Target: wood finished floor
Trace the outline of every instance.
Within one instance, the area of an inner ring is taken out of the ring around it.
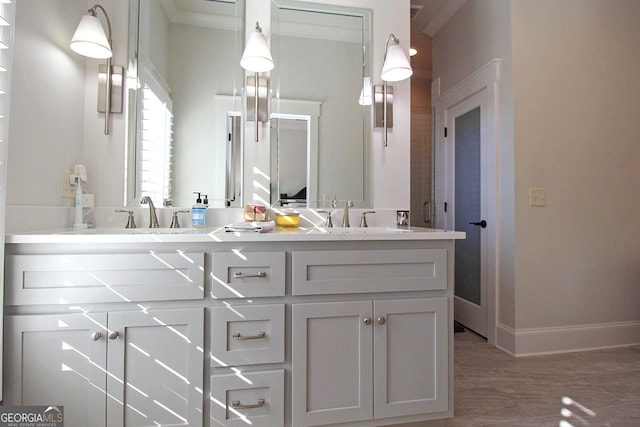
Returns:
[[[530,426],[541,427],[545,426],[576,427],[591,426],[640,427],[640,346],[554,355],[515,358],[487,344],[481,337],[468,331],[455,334],[455,417],[447,420],[442,425],[449,427]]]

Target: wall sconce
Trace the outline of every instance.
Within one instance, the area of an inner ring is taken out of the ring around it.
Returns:
[[[122,113],[123,103],[123,82],[124,68],[120,66],[111,66],[111,59],[113,55],[111,39],[111,27],[108,15],[102,6],[97,4],[88,10],[89,14],[82,17],[70,43],[70,49],[83,56],[98,59],[107,59],[107,64],[99,64],[98,77],[98,112],[105,113],[104,135],[109,135],[109,117],[111,113]],[[105,17],[108,29],[108,37],[105,32],[97,16],[97,10],[101,10]]]
[[[375,127],[384,127],[384,146],[388,146],[388,128],[391,128],[393,123],[392,116],[393,88],[386,83],[390,81],[400,81],[409,78],[413,72],[408,58],[405,52],[399,45],[399,39],[392,34],[389,34],[385,46],[384,60],[381,74],[381,78],[385,83],[381,86],[375,86],[375,95],[376,101],[374,105],[376,109],[375,114]],[[381,120],[377,119],[381,116]]]
[[[267,108],[268,110],[267,95],[268,81],[266,77],[260,78],[258,73],[270,71],[274,68],[274,64],[266,39],[257,21],[255,31],[249,35],[243,54],[240,61],[240,65],[246,70],[255,73],[255,76],[247,76],[247,120],[255,119],[255,142],[259,142],[259,122],[266,122],[268,119]],[[253,93],[249,93],[249,86],[253,86]]]

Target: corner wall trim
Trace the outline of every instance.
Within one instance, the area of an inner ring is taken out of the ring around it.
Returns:
[[[497,324],[497,334],[496,347],[516,357],[594,350],[607,348],[628,346],[640,344],[640,321],[611,323],[547,328],[537,328],[516,330],[504,324]]]

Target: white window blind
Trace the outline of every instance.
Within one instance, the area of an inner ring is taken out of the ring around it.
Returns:
[[[8,128],[10,83],[11,79],[10,73],[13,55],[13,32],[12,27],[15,20],[15,5],[8,0],[0,0],[0,259],[4,259],[5,212],[6,200],[6,167]],[[3,351],[3,327],[2,323],[3,311],[4,267],[2,262],[0,266],[0,400],[2,400],[2,380],[3,374],[2,369],[3,363],[2,359]]]
[[[141,141],[138,158],[141,187],[140,186],[141,196],[150,196],[156,206],[163,206],[166,201],[170,201],[171,189],[171,169],[173,121],[172,106],[168,91],[162,83],[148,72],[144,71],[141,74],[142,94]]]

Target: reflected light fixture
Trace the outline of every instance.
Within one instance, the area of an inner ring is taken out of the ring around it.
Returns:
[[[364,76],[363,81],[363,87],[360,94],[359,100],[359,104],[365,106],[372,104],[372,93],[371,78],[368,76]]]
[[[105,112],[104,134],[109,135],[109,117],[111,113],[121,113],[123,101],[122,93],[124,69],[120,66],[111,66],[111,60],[113,53],[111,39],[111,24],[107,13],[101,5],[97,4],[88,10],[88,14],[82,17],[70,43],[70,48],[77,53],[86,57],[98,59],[107,59],[107,63],[99,65],[99,71],[98,80],[99,84],[98,105],[98,112]],[[98,9],[104,14],[109,34],[105,34],[104,29],[97,16]]]
[[[384,82],[382,90],[382,121],[381,126],[384,127],[384,146],[388,146],[388,130],[392,121],[388,117],[389,113],[388,108],[392,106],[392,101],[388,99],[388,94],[392,92],[392,87],[388,86],[387,82],[401,81],[410,77],[413,73],[408,56],[399,44],[399,39],[393,34],[388,35],[385,46],[384,60],[381,74],[381,78]],[[379,104],[376,101],[376,107],[380,108]],[[380,126],[376,121],[376,127]]]
[[[245,70],[256,73],[254,77],[247,77],[247,88],[252,84],[254,88],[252,97],[250,97],[247,89],[247,111],[250,112],[253,107],[255,126],[255,142],[259,141],[258,129],[260,120],[266,122],[268,119],[267,110],[267,87],[268,83],[266,78],[260,78],[258,73],[272,70],[275,66],[266,39],[258,22],[257,21],[255,31],[249,34],[242,57],[241,56],[240,64]],[[262,111],[258,108],[262,105]],[[259,89],[263,86],[263,90]],[[261,95],[264,94],[264,99]]]

